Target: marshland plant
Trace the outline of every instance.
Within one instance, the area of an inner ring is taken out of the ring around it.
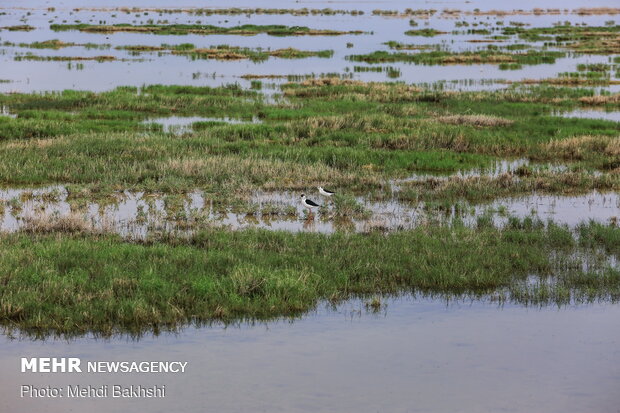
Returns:
[[[619,257],[620,123],[612,119],[619,110],[617,9],[426,10],[107,8],[76,8],[70,11],[6,9],[0,56],[9,68],[0,102],[0,323],[5,329],[45,335],[138,333],[198,324],[299,316],[321,304],[360,298],[379,310],[384,297],[412,293],[445,299],[462,298],[526,305],[552,305],[619,300],[620,289]],[[556,212],[542,213],[538,196],[551,207],[575,200],[577,220]],[[40,72],[58,73],[74,67],[81,69],[51,84],[41,82]],[[299,198],[302,193],[321,205],[313,212],[306,211]],[[610,120],[570,116],[605,110]],[[317,193],[318,185],[336,192],[330,199]],[[454,88],[433,80],[460,81]],[[551,22],[554,15],[573,21]]]
[[[558,304],[619,298],[620,276],[617,265],[620,232],[615,222],[584,222],[574,228],[533,218],[510,218],[502,226],[485,214],[466,226],[457,215],[448,221],[430,221],[407,229],[372,227],[363,232],[343,230],[328,234],[263,230],[237,230],[189,223],[172,231],[157,231],[131,239],[84,221],[79,212],[86,203],[107,198],[121,191],[135,191],[170,196],[201,190],[216,204],[244,203],[256,191],[290,191],[311,193],[316,186],[328,186],[346,198],[337,198],[334,213],[302,216],[293,208],[294,219],[335,219],[343,214],[358,214],[356,219],[373,219],[356,207],[354,195],[409,204],[427,203],[449,208],[463,202],[477,203],[532,193],[567,194],[613,191],[620,189],[620,123],[606,120],[558,117],[557,112],[586,108],[619,109],[618,94],[598,94],[592,89],[520,85],[496,91],[466,92],[439,91],[398,83],[371,83],[333,78],[322,78],[282,84],[279,98],[267,99],[260,92],[233,85],[218,87],[165,86],[123,87],[100,93],[72,90],[44,93],[15,93],[0,96],[0,104],[12,115],[0,117],[0,181],[4,187],[64,186],[74,213],[62,217],[38,208],[15,232],[0,235],[2,288],[0,317],[4,326],[40,334],[79,334],[89,331],[105,334],[172,328],[185,324],[298,315],[325,300],[336,302],[353,297],[410,292],[457,297],[476,297],[527,304]],[[181,134],[167,132],[149,120],[168,116],[209,118]],[[484,172],[503,159],[521,159],[520,166],[493,175]],[[28,195],[3,201],[3,208],[18,213]],[[238,124],[216,120],[238,118]]]
[[[154,24],[144,25],[117,24],[113,25],[65,24],[53,24],[49,28],[56,32],[73,30],[91,33],[112,33],[117,32],[146,33],[162,35],[177,35],[198,34],[202,35],[221,34],[244,35],[249,36],[264,33],[273,36],[298,36],[309,35],[313,36],[322,35],[332,36],[350,34],[363,34],[362,30],[342,31],[326,29],[313,29],[303,26],[265,25],[246,25],[230,27],[222,27],[210,25],[158,25]]]
[[[80,226],[36,227],[31,230],[0,237],[4,253],[0,259],[3,286],[1,316],[6,328],[18,328],[38,334],[77,334],[92,331],[105,335],[123,331],[139,333],[145,330],[170,329],[189,322],[200,324],[215,320],[260,319],[284,315],[293,316],[313,308],[320,299],[337,302],[351,297],[401,293],[409,291],[452,297],[467,296],[474,297],[487,296],[500,301],[510,300],[525,304],[566,303],[599,300],[616,300],[620,294],[620,271],[608,262],[609,257],[619,257],[620,231],[616,226],[588,224],[579,227],[576,234],[567,228],[526,219],[513,221],[501,230],[483,222],[475,230],[456,223],[450,226],[431,226],[385,235],[380,233],[328,235],[263,231],[204,231],[189,237],[165,236],[139,243],[126,242],[118,237],[81,231]]]

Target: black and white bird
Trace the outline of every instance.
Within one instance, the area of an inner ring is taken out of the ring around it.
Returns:
[[[318,189],[320,194],[324,196],[329,197],[333,196],[335,193],[335,192],[322,188],[324,187],[319,186]]]
[[[306,198],[305,194],[302,194],[301,197],[303,206],[307,208],[310,212],[314,209],[319,207],[319,205],[315,202],[311,200]]]

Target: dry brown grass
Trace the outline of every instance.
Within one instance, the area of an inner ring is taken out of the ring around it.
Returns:
[[[94,224],[83,215],[72,212],[66,215],[54,215],[45,213],[36,215],[25,216],[22,231],[30,233],[77,233],[98,234],[104,232],[95,228]]]
[[[163,175],[173,171],[207,184],[215,184],[222,185],[236,193],[255,190],[257,185],[266,190],[295,190],[320,185],[324,182],[325,177],[329,177],[333,185],[343,185],[360,179],[359,174],[344,172],[321,163],[307,165],[273,159],[263,159],[254,157],[241,159],[234,156],[211,156],[203,158],[172,159],[157,163],[156,168]],[[360,178],[368,184],[377,184],[378,177],[364,176]],[[227,178],[223,178],[222,171],[226,171]],[[226,182],[221,182],[222,178]]]
[[[620,14],[620,8],[602,7],[595,7],[593,8],[580,8],[573,10],[573,14],[584,15],[613,15]]]
[[[572,138],[552,141],[543,146],[543,150],[555,157],[568,160],[579,160],[583,159],[590,153],[603,153],[610,156],[620,156],[620,137],[596,136],[586,136],[574,137]]]
[[[620,156],[620,135],[619,137],[613,138],[608,144],[605,148],[605,154],[609,155],[610,156]]]
[[[341,99],[345,96],[349,99],[360,101],[393,102],[398,101],[415,101],[419,95],[423,90],[416,86],[404,84],[387,84],[379,82],[364,82],[356,80],[344,79],[333,77],[306,79],[301,85],[311,87],[299,88],[284,88],[284,95],[290,97],[320,97],[326,100],[336,100]],[[326,86],[339,86],[337,85],[360,86],[360,88],[352,88],[347,90],[337,91],[332,90],[328,91],[324,91],[319,88]]]
[[[56,143],[61,143],[65,140],[61,138],[46,138],[44,139],[34,139],[14,141],[10,141],[5,144],[4,148],[9,149],[16,149],[39,148],[45,148],[50,146]]]
[[[589,105],[600,105],[614,103],[620,103],[620,93],[609,95],[602,95],[582,97],[578,99],[581,103]]]
[[[306,118],[300,121],[290,122],[287,125],[293,134],[299,136],[299,131],[304,131],[303,136],[315,136],[318,129],[340,130],[347,129],[351,129],[368,133],[385,133],[408,124],[409,120],[396,118],[383,114],[364,116],[354,115],[326,116],[319,116]]]
[[[508,119],[486,115],[450,115],[438,117],[436,120],[440,122],[456,125],[470,125],[480,127],[493,127],[508,126],[514,123],[514,121]]]

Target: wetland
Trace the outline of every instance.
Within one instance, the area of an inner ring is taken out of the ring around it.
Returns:
[[[155,7],[137,2],[129,8],[115,2],[84,7],[74,2],[54,6],[34,0],[19,8],[3,6],[0,41],[0,323],[3,333],[0,366],[10,366],[21,348],[32,354],[67,351],[114,356],[119,351],[165,358],[168,351],[181,352],[204,371],[167,382],[179,395],[194,382],[210,383],[214,410],[246,412],[251,405],[270,411],[410,411],[412,405],[435,412],[510,409],[514,411],[615,411],[618,380],[615,323],[620,295],[620,10],[605,0],[591,8],[575,1],[563,8],[526,2],[521,10],[499,10],[488,0],[434,8],[398,2],[331,7],[323,1],[306,8],[290,2],[262,7],[238,0],[232,7]],[[12,411],[43,411],[37,400],[21,405],[13,394],[3,389],[1,405]],[[234,406],[222,385],[240,382],[244,393]],[[192,392],[179,411],[195,411],[205,401]],[[518,390],[489,392],[489,377],[509,383]],[[400,382],[435,388],[408,398]],[[584,386],[565,378],[578,373],[602,386]],[[319,383],[329,373],[352,385]],[[93,406],[61,402],[46,411]],[[300,200],[303,193],[320,205],[311,211]],[[94,411],[129,407],[108,401]],[[204,375],[208,369],[220,372],[221,384]],[[262,370],[269,376],[259,387],[253,380]],[[441,397],[443,385],[453,386],[452,397]],[[168,402],[152,406],[155,411],[170,411]],[[336,193],[330,197],[319,194],[319,185]],[[297,362],[306,367],[304,375],[291,369]],[[549,392],[531,390],[546,382]],[[533,358],[519,356],[521,345]],[[330,368],[337,353],[343,362]],[[357,368],[360,356],[371,361]]]

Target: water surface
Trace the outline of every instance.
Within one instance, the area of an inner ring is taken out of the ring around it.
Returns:
[[[0,411],[19,413],[48,413],[86,410],[93,413],[114,411],[189,412],[203,411],[226,412],[495,412],[583,412],[616,413],[620,403],[620,350],[620,305],[598,304],[562,308],[548,307],[542,309],[477,302],[446,303],[441,300],[402,298],[387,301],[387,308],[373,315],[358,301],[343,304],[335,311],[323,307],[299,320],[233,327],[188,328],[177,335],[170,334],[133,340],[120,338],[105,340],[88,338],[66,341],[0,340],[0,387]],[[171,376],[77,375],[66,374],[44,375],[17,373],[21,356],[74,356],[89,360],[184,360],[189,362],[187,374]],[[17,397],[19,384],[25,382],[39,385],[94,384],[166,384],[168,397],[154,400],[22,400]]]

